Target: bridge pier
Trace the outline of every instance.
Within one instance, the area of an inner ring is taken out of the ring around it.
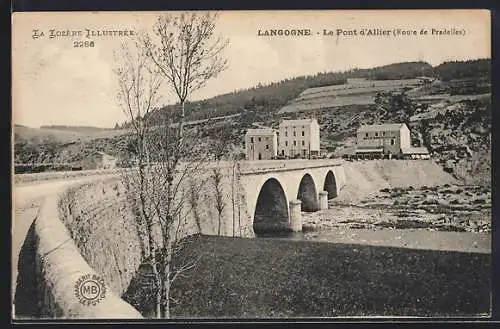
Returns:
[[[295,199],[297,200],[292,200],[289,202],[290,214],[290,220],[291,230],[294,232],[298,232],[302,231],[302,225],[301,208],[301,204],[302,204],[301,200]]]
[[[324,210],[328,209],[328,192],[326,191],[320,191],[319,194],[319,210]]]

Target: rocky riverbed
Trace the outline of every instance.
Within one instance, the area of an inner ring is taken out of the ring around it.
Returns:
[[[379,230],[386,229],[419,229],[435,231],[476,232],[491,232],[491,188],[476,186],[453,185],[445,184],[446,185],[429,187],[425,186],[416,188],[410,187],[403,188],[381,189],[377,195],[371,196],[355,203],[343,201],[330,200],[329,209],[313,213],[303,212],[303,231],[319,231],[331,228],[369,229]]]

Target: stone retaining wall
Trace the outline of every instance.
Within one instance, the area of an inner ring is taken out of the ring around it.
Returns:
[[[59,212],[61,220],[65,223],[73,240],[85,259],[109,284],[112,290],[122,294],[127,288],[141,262],[141,241],[134,220],[134,215],[129,203],[126,199],[126,194],[118,176],[104,180],[98,180],[71,188],[61,195],[59,202]]]
[[[114,319],[141,318],[140,313],[130,305],[122,300],[114,290],[111,283],[105,279],[105,285],[108,285],[105,296],[97,305],[85,305],[78,300],[75,293],[75,285],[80,278],[85,275],[101,275],[92,268],[83,258],[79,250],[59,216],[58,195],[52,195],[47,197],[39,212],[38,216],[33,225],[33,231],[36,292],[38,296],[38,316],[42,318],[74,318],[85,319],[108,318]],[[35,301],[36,296],[32,296]]]

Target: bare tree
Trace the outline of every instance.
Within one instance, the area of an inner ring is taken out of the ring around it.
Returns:
[[[160,97],[158,96],[162,78],[156,65],[147,54],[147,35],[143,35],[130,45],[123,45],[117,54],[116,59],[118,66],[116,73],[119,84],[119,101],[133,128],[133,135],[138,167],[123,171],[124,184],[138,214],[136,221],[139,231],[146,235],[144,261],[149,263],[154,279],[154,292],[155,314],[157,318],[170,318],[171,286],[174,281],[196,265],[197,259],[188,257],[181,261],[174,256],[179,254],[188,239],[184,238],[190,234],[187,224],[192,212],[189,201],[189,192],[186,181],[188,177],[196,175],[205,161],[205,155],[192,147],[197,136],[187,135],[181,138],[172,124],[172,114],[164,110],[155,113],[161,113],[160,123],[157,118],[154,126],[151,120],[152,110],[159,107]]]
[[[218,228],[217,229],[217,235],[219,236],[221,235],[221,231],[223,212],[225,208],[224,196],[223,189],[222,178],[223,180],[223,173],[219,163],[213,168],[213,173],[212,175],[214,191],[215,200],[215,204],[217,211],[218,218],[217,219]]]
[[[191,94],[206,85],[209,80],[218,76],[227,66],[227,61],[224,57],[223,52],[228,43],[224,38],[215,36],[217,14],[209,13],[202,14],[193,12],[192,13],[172,14],[163,14],[158,17],[154,26],[154,33],[156,37],[156,42],[152,38],[146,39],[146,47],[148,51],[148,55],[156,65],[163,76],[175,92],[181,107],[181,111],[178,134],[182,138],[185,115],[185,103]]]
[[[136,193],[139,199],[133,204],[134,210],[139,214],[135,217],[138,233],[145,232],[147,242],[141,241],[145,250],[141,251],[143,257],[149,257],[151,267],[155,277],[157,314],[161,314],[159,307],[161,301],[160,288],[161,281],[156,259],[156,243],[155,239],[153,215],[147,207],[148,191],[148,166],[150,165],[147,139],[149,130],[149,125],[147,121],[148,116],[154,107],[158,105],[160,100],[158,92],[161,84],[161,79],[155,67],[150,63],[142,46],[141,39],[137,38],[130,44],[122,44],[120,48],[115,54],[115,60],[118,64],[115,73],[118,79],[119,92],[117,98],[122,109],[129,119],[133,130],[132,138],[134,143],[130,144],[136,148],[135,152],[138,166],[138,171],[124,171],[124,182],[130,197],[135,201]]]
[[[230,158],[231,164],[230,168],[231,186],[231,196],[232,212],[233,216],[232,221],[232,233],[233,237],[236,236],[236,217],[238,218],[239,236],[242,237],[241,221],[241,217],[240,208],[238,204],[240,200],[236,199],[240,196],[241,190],[239,189],[240,171],[240,158],[238,150],[234,147],[230,152]]]
[[[226,206],[224,198],[223,182],[224,176],[224,168],[230,163],[222,160],[229,158],[229,150],[231,145],[232,133],[232,126],[226,122],[214,129],[210,135],[218,137],[214,140],[210,140],[210,146],[208,151],[214,160],[211,176],[214,190],[215,204],[218,216],[218,222],[217,235],[221,235],[221,231],[223,212]]]

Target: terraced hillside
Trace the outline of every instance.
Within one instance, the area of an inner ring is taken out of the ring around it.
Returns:
[[[394,91],[399,91],[408,88],[414,88],[425,83],[425,79],[380,80],[355,79],[348,79],[346,84],[311,88],[307,89],[285,106],[280,109],[279,113],[286,113],[302,111],[307,111],[332,108],[336,108],[349,105],[370,105],[375,104],[376,95],[381,92]]]

